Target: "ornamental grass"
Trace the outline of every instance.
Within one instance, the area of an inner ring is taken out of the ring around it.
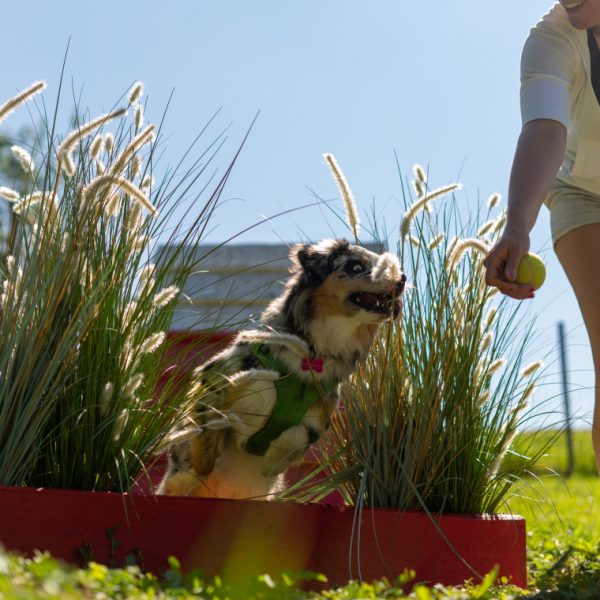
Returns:
[[[322,467],[328,477],[312,483],[298,495],[304,499],[316,499],[337,488],[348,505],[457,513],[494,513],[505,507],[505,499],[514,483],[527,473],[551,442],[528,445],[534,451],[517,461],[518,468],[509,472],[502,464],[518,431],[532,418],[530,403],[542,365],[540,361],[529,361],[528,343],[532,340],[533,320],[519,317],[523,304],[502,296],[484,283],[483,258],[499,235],[505,221],[505,212],[498,207],[501,198],[495,193],[477,213],[465,216],[457,197],[458,183],[430,190],[423,167],[414,167],[413,194],[405,194],[405,212],[399,226],[398,254],[408,278],[399,319],[381,326],[368,360],[341,387],[342,408],[322,446]]]
[[[97,118],[76,117],[73,130],[61,138],[54,129],[58,113],[45,117],[34,148],[12,148],[25,173],[17,190],[7,180],[0,193],[9,202],[15,220],[7,254],[0,265],[2,292],[0,299],[0,484],[125,491],[165,444],[165,436],[185,416],[183,406],[185,387],[166,377],[162,359],[171,342],[166,334],[185,278],[199,266],[195,253],[230,171],[230,164],[220,180],[214,177],[214,161],[223,138],[217,133],[191,165],[167,169],[160,183],[154,181],[161,127],[143,123],[141,103],[144,88],[138,81],[117,108]],[[0,107],[0,122],[46,87],[40,81]],[[167,257],[156,250],[158,240],[170,249]],[[196,147],[199,137],[186,153],[186,159]],[[187,217],[177,221],[175,211]],[[35,99],[43,117],[46,113]]]

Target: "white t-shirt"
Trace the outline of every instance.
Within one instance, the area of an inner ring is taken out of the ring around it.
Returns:
[[[586,30],[576,30],[570,23],[564,9],[558,2],[532,30],[524,45],[521,62],[521,107],[522,123],[541,118],[556,120],[564,125],[568,132],[565,158],[556,178],[567,183],[600,195],[600,107],[591,83],[590,68],[590,57]]]

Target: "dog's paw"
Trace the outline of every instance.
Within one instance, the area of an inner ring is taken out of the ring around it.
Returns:
[[[192,472],[180,472],[164,478],[156,492],[157,495],[180,496],[199,496],[199,490],[202,485],[202,479]]]
[[[204,426],[206,430],[220,430],[232,428],[235,429],[240,429],[244,424],[243,420],[237,415],[233,413],[230,413],[225,415],[221,418],[207,421]]]
[[[302,459],[309,445],[308,434],[306,429],[302,424],[285,430],[276,440],[272,442],[264,456],[263,467],[262,471],[265,476],[274,476],[283,473],[288,467]]]
[[[277,447],[272,444],[267,451],[264,456],[261,472],[264,477],[273,477],[281,474],[289,467],[291,463],[289,459],[289,452],[285,451],[280,447]]]
[[[251,369],[246,371],[242,371],[226,377],[231,387],[240,387],[249,383],[255,382],[257,381],[272,382],[276,381],[281,378],[281,374],[276,371],[265,369]]]

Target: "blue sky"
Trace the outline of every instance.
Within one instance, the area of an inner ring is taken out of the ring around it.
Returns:
[[[3,9],[3,43],[5,55],[0,82],[0,102],[39,78],[47,80],[46,103],[54,102],[64,50],[70,36],[71,42],[66,70],[68,81],[94,116],[110,108],[137,78],[146,83],[148,120],[159,120],[171,90],[175,94],[167,118],[166,161],[175,161],[214,111],[221,108],[213,133],[231,124],[220,164],[225,166],[257,111],[261,112],[225,192],[226,203],[214,218],[210,241],[223,241],[264,216],[312,202],[311,189],[324,198],[335,198],[338,192],[322,159],[323,151],[335,154],[364,213],[374,199],[390,229],[395,228],[402,215],[394,151],[405,175],[415,162],[426,166],[433,187],[458,180],[465,186],[459,197],[469,211],[495,191],[506,195],[509,170],[520,125],[518,97],[520,51],[529,29],[552,4],[546,0],[437,0],[408,2],[399,0],[204,1],[106,0],[98,4],[70,1],[10,3]],[[544,208],[532,235],[532,246],[548,263],[548,280],[527,309],[538,319],[532,358],[547,355],[547,385],[536,394],[539,403],[557,394],[556,323],[561,318],[567,325],[572,387],[579,388],[572,396],[575,412],[583,417],[591,411],[593,378],[586,336],[573,294],[551,250],[547,212]],[[301,210],[248,231],[239,241],[277,242],[346,234],[337,222],[325,219],[321,209]],[[3,125],[3,132],[28,122],[27,110],[22,110]],[[70,104],[66,95],[61,114],[66,128]]]

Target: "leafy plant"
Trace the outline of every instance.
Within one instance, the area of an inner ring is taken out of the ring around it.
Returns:
[[[233,163],[209,191],[212,174],[206,175],[224,139],[217,135],[190,168],[169,170],[160,183],[153,182],[160,126],[144,125],[143,86],[139,81],[131,89],[123,107],[94,119],[76,119],[74,130],[60,140],[52,128],[57,116],[47,120],[45,147],[11,148],[28,178],[27,191],[0,188],[0,194],[11,203],[18,222],[11,253],[0,267],[4,290],[0,298],[0,484],[126,491],[144,466],[150,465],[170,429],[184,416],[183,387],[163,378],[161,360],[170,343],[166,334],[183,280],[198,266],[197,248]],[[21,104],[45,88],[40,81],[0,107],[0,122]],[[195,213],[189,226],[182,220],[174,221],[175,211],[188,212],[191,205]],[[155,240],[161,240],[169,250],[157,250]],[[191,190],[201,183],[199,195]]]
[[[533,323],[517,319],[518,305],[496,296],[497,290],[485,285],[482,259],[502,228],[505,213],[493,214],[501,197],[494,195],[488,200],[486,211],[464,220],[456,198],[446,199],[440,211],[433,206],[461,186],[454,184],[430,190],[424,170],[416,165],[413,184],[417,199],[406,206],[397,249],[411,285],[404,295],[400,319],[383,326],[368,360],[342,387],[343,408],[323,446],[324,468],[331,476],[312,486],[306,497],[318,497],[339,485],[346,502],[351,505],[465,513],[497,512],[512,485],[544,451],[544,445],[518,463],[518,470],[509,473],[500,466],[522,424],[530,417],[529,405],[541,361],[523,367]]]
[[[60,563],[47,554],[37,553],[31,560],[4,553],[0,548],[0,597],[12,600],[68,598],[132,598],[147,600],[154,598],[168,599],[189,598],[236,600],[291,600],[314,597],[312,593],[302,591],[297,587],[301,582],[325,581],[325,577],[311,573],[299,573],[274,575],[262,574],[240,580],[217,576],[207,577],[199,571],[183,574],[178,560],[173,557],[169,558],[169,569],[159,578],[152,574],[141,572],[138,566],[130,566],[125,569],[111,569],[101,564],[92,562],[84,569],[75,569]]]

